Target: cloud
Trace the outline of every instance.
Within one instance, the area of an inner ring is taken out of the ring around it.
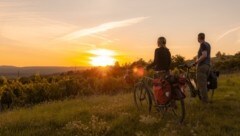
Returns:
[[[240,26],[239,26],[237,27],[236,27],[227,31],[221,35],[219,37],[216,41],[218,42],[220,40],[225,37],[225,36],[238,30],[240,30]]]
[[[5,1],[0,1],[0,42],[2,46],[3,42],[6,45],[13,45],[15,42],[15,45],[21,43],[22,46],[30,46],[28,47],[37,46],[48,46],[47,44],[51,42],[52,39],[63,35],[67,33],[69,33],[77,29],[79,27],[78,26],[62,21],[55,20],[51,18],[45,17],[43,16],[45,15],[40,12],[34,11],[29,10],[31,9],[30,5],[26,2],[10,1],[11,2]]]
[[[12,40],[26,43],[37,44],[37,43],[41,44],[50,42],[53,38],[59,37],[59,36],[72,31],[77,28],[75,25],[65,23],[37,16],[37,15],[31,17],[31,15],[26,14],[20,14],[23,16],[20,18],[14,18],[8,19],[4,22],[0,22],[1,26],[0,27],[0,34],[5,36],[7,38]]]
[[[74,32],[68,34],[60,38],[60,39],[65,40],[67,41],[76,39],[81,37],[90,35],[102,32],[104,32],[111,29],[123,27],[138,23],[144,20],[149,17],[137,17],[139,18],[134,18],[121,21],[111,22],[102,24],[95,27],[89,28],[78,30]]]

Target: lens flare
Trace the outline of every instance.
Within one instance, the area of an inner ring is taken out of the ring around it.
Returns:
[[[136,66],[134,69],[133,67],[133,71],[136,75],[142,77],[140,76],[144,76],[144,68],[140,67],[137,68]]]

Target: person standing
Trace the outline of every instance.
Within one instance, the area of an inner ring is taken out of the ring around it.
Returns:
[[[203,33],[199,33],[198,36],[198,42],[200,43],[200,47],[199,48],[196,62],[193,64],[197,66],[197,85],[200,92],[201,98],[203,99],[201,99],[203,103],[207,103],[209,102],[208,98],[208,94],[207,81],[210,68],[211,51],[211,47],[209,43],[205,41],[205,34]]]
[[[154,58],[153,62],[149,65],[148,64],[147,69],[155,68],[153,69],[156,71],[160,71],[168,73],[170,68],[171,62],[171,54],[169,50],[166,46],[166,38],[164,37],[159,37],[157,42],[158,48],[155,49]]]

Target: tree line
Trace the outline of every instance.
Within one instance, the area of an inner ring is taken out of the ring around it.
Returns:
[[[14,79],[8,79],[2,76],[0,78],[0,103],[1,109],[12,107],[16,107],[29,106],[43,102],[50,101],[58,100],[62,100],[78,96],[85,96],[102,94],[113,95],[119,93],[131,92],[134,82],[138,80],[140,77],[134,73],[134,69],[140,67],[144,67],[151,63],[151,60],[147,62],[142,59],[140,59],[134,62],[120,65],[117,61],[114,66],[102,67],[96,67],[84,70],[76,71],[71,71],[63,73],[44,76],[38,74],[28,77],[21,77]],[[240,70],[240,51],[234,55],[227,55],[223,53],[218,52],[214,58],[212,58],[212,64],[213,69],[225,72],[238,71]],[[190,61],[185,59],[182,55],[176,55],[172,56],[172,60],[171,69],[176,69],[180,65],[184,63],[189,63]],[[132,75],[127,78],[125,74]],[[151,75],[151,71],[147,73]]]

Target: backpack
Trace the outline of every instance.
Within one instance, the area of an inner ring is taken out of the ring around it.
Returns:
[[[218,82],[219,72],[217,71],[212,71],[212,69],[209,73],[208,80],[208,84],[207,85],[208,89],[216,89],[218,86]]]

